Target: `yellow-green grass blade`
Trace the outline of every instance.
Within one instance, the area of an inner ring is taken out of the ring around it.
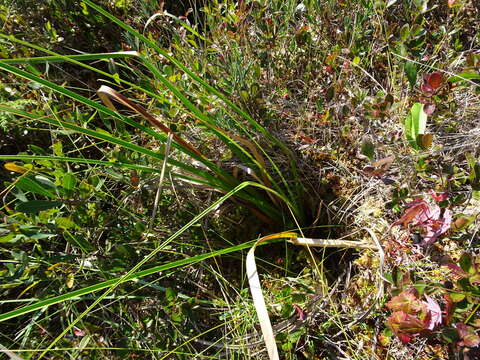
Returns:
[[[167,103],[182,110],[183,108],[175,103],[171,103],[168,99],[147,89],[125,80],[112,74],[103,71],[95,67],[89,65],[73,57],[75,55],[63,55],[29,42],[17,38],[11,35],[0,34],[0,38],[5,38],[5,39],[34,49],[46,53],[70,63],[74,64],[112,79],[117,85],[119,83],[127,85],[132,88],[140,91],[148,95],[162,103]],[[30,58],[25,58],[26,60],[36,62],[37,57],[32,57]],[[139,57],[139,52],[134,52],[136,56],[131,56],[131,58]],[[13,59],[5,59],[8,60],[15,60]],[[94,53],[89,56],[95,55]]]
[[[57,92],[70,98],[93,108],[101,112],[111,116],[125,123],[142,131],[163,142],[167,141],[164,133],[159,133],[148,127],[142,125],[137,122],[130,119],[94,101],[39,77],[30,73],[16,68],[7,64],[0,63],[0,68],[26,79],[37,82]],[[191,152],[191,151],[175,143],[171,144],[179,150],[185,153],[196,160],[199,161],[212,170],[216,174],[221,175],[224,179],[228,179],[228,182],[233,185],[238,184],[238,181],[232,176],[218,167],[212,162]]]
[[[132,280],[138,277],[138,273],[146,275],[145,271],[151,274],[151,269],[143,271],[138,271],[141,267],[178,237],[222,203],[246,187],[251,186],[260,188],[273,193],[284,201],[290,206],[289,201],[269,188],[265,187],[264,185],[252,182],[243,182],[216,201],[168,238],[160,245],[131,269],[124,275],[118,278],[104,282],[88,287],[88,291],[80,294],[81,296],[101,289],[107,288],[107,290],[100,296],[81,314],[64,329],[38,358],[39,360],[80,321],[85,316],[121,283]],[[81,289],[76,292],[71,292],[67,294],[14,310],[4,314],[0,314],[0,322],[44,307],[70,299],[72,294],[79,296],[77,292],[83,290]],[[163,272],[164,268],[172,269],[171,264],[175,264],[177,268],[179,263],[183,265],[192,263],[192,258],[181,260],[160,266]],[[203,255],[207,257],[212,257],[212,253],[220,253],[225,250],[218,251]],[[199,258],[204,259],[201,254]],[[42,304],[44,306],[37,307]]]
[[[148,38],[133,28],[89,0],[83,1],[89,6],[137,38],[149,46],[176,66],[187,74],[191,78],[202,86],[211,93],[215,95],[223,101],[233,110],[239,115],[248,121],[253,127],[288,153],[290,152],[286,146],[273,136],[247,113],[232,102],[222,93],[214,87],[209,84],[199,76],[197,75],[176,59],[170,55],[153,41]]]
[[[127,149],[149,156],[163,162],[164,155],[152,151],[105,133],[81,127],[71,123],[49,118],[44,116],[29,113],[21,110],[14,109],[0,104],[0,111],[4,111],[59,127],[67,129],[120,146]],[[229,191],[232,187],[230,183],[226,183],[220,178],[212,175],[206,172],[170,158],[167,160],[170,165],[175,166],[186,171],[195,176],[200,178],[197,182],[206,184],[210,187],[225,192]],[[278,220],[282,217],[277,209],[273,206],[259,194],[242,191],[235,195],[251,203],[268,216]],[[182,177],[188,180],[190,177]]]
[[[152,72],[152,74],[180,100],[184,106],[190,110],[192,114],[214,133],[218,138],[230,148],[232,152],[248,165],[255,164],[259,176],[266,175],[272,183],[273,180],[266,170],[254,157],[254,156],[247,151],[236,141],[233,138],[229,137],[227,133],[218,129],[217,124],[213,125],[214,121],[213,119],[206,115],[185,96],[181,92],[178,88],[177,88],[161,74],[159,70],[152,64],[148,58],[142,57],[144,65]]]
[[[69,157],[60,157],[52,155],[25,155],[21,154],[17,155],[6,155],[0,154],[0,160],[7,160],[40,161],[44,160],[53,161],[66,162],[73,163],[94,165],[98,165],[106,167],[116,167],[124,169],[135,170],[139,172],[153,173],[160,174],[162,170],[146,166],[114,161],[116,162],[83,158]],[[173,172],[169,174],[174,178],[180,178],[196,184],[211,187],[210,183],[197,177],[191,177]]]
[[[86,295],[105,289],[115,284],[119,279],[112,279],[91,286],[80,289],[61,295],[39,301],[33,304],[29,305],[1,314],[0,315],[0,322],[15,318],[43,308],[67,301],[72,300],[76,300],[80,297]],[[122,283],[134,280],[160,272],[194,264],[210,258],[240,251],[251,247],[256,241],[250,241],[245,243],[227,248],[200,255],[171,262],[167,264],[157,266],[144,270],[133,273],[121,281]],[[280,238],[269,242],[270,243],[282,241]],[[260,244],[265,246],[267,242]]]
[[[109,134],[105,132],[101,132],[83,127],[67,122],[61,120],[53,119],[47,117],[26,112],[18,109],[14,109],[0,104],[0,110],[41,122],[49,124],[53,126],[71,130],[94,138],[99,139],[148,156],[160,161],[163,161],[164,157],[162,154],[149,150],[141,146],[132,143]],[[205,179],[209,179],[214,184],[218,184],[219,180],[208,173],[173,159],[168,159],[169,164],[177,167],[189,172],[190,173]]]
[[[24,58],[20,59],[8,59],[0,60],[0,63],[12,64],[33,63],[43,63],[52,60],[55,62],[62,62],[60,61],[70,62],[119,81],[115,76],[88,65],[81,63],[80,61],[103,59],[108,59],[110,54],[112,58],[129,57],[140,57],[142,61],[149,69],[154,71],[160,81],[191,111],[191,115],[197,118],[207,125],[213,123],[212,119],[206,116],[192,103],[169,81],[154,67],[149,64],[148,57],[142,56],[136,51],[96,54],[80,55],[63,55],[55,53],[49,50],[11,36],[0,34],[0,37],[38,50],[52,54],[53,56]],[[209,128],[228,145],[239,145],[231,139],[226,138],[221,134],[210,126]],[[145,89],[135,86],[131,83],[126,84],[145,93]],[[236,155],[242,158],[242,154],[235,150],[240,146],[233,147]],[[249,157],[252,163],[256,161],[248,153],[241,149]]]
[[[14,65],[22,64],[26,64],[53,63],[65,62],[70,60],[81,61],[93,61],[98,60],[117,59],[133,57],[137,57],[139,54],[135,51],[122,51],[120,52],[100,53],[90,54],[86,54],[70,55],[66,56],[58,55],[35,57],[23,58],[1,59],[0,58],[0,62],[9,64]],[[11,36],[6,36],[0,33],[0,37],[3,37],[7,39],[12,40]],[[69,60],[65,59],[68,58]]]
[[[115,76],[80,62],[80,60],[93,60],[98,55],[99,58],[108,58],[108,54],[71,55],[63,55],[55,53],[49,50],[11,36],[0,34],[1,37],[6,39],[53,55],[49,57],[41,57],[23,58],[22,61],[15,61],[18,59],[6,59],[5,63],[19,64],[23,62],[38,63],[45,62],[45,59],[52,59],[61,60],[75,64],[116,80],[121,80],[115,77]],[[190,115],[197,118],[207,125],[214,122],[207,117],[194,105],[169,81],[157,71],[158,76],[160,81],[191,111]],[[220,133],[210,126],[210,130],[214,131],[232,150],[238,156],[245,161],[244,154],[246,154],[250,161],[245,162],[255,162],[255,160],[246,152],[236,142]],[[209,168],[216,173],[221,173],[221,170],[213,163],[204,158],[195,158],[203,163]],[[129,82],[120,81],[136,89],[155,97],[158,100],[165,101],[165,98],[159,98],[159,96]],[[140,57],[139,52],[124,52],[120,53],[109,53],[112,54],[122,54],[127,53],[131,56]],[[232,178],[222,174],[232,185],[238,184]],[[141,57],[143,61],[145,63],[148,57]],[[151,66],[149,70],[156,69]],[[163,137],[161,141],[166,141]],[[264,170],[263,174],[268,174]],[[278,187],[276,190],[279,191]]]
[[[162,102],[167,102],[172,105],[179,108],[191,116],[196,117],[204,123],[208,121],[216,122],[204,114],[200,111],[192,104],[195,109],[193,114],[180,107],[176,104],[169,102],[167,99],[136,85],[78,61],[77,55],[64,55],[58,54],[49,50],[16,38],[11,35],[0,34],[1,37],[9,40],[50,54],[57,59],[62,59],[103,75],[130,86],[147,94]],[[260,164],[243,148],[235,141],[221,132],[216,131],[210,127],[233,152],[248,166],[253,167],[259,177],[267,178],[277,192],[282,192],[281,188],[271,177],[265,167]],[[291,199],[296,201],[302,189],[297,186],[297,194],[294,193],[285,179],[282,173],[277,166],[263,149],[256,142],[252,137],[252,141],[268,160],[281,179],[289,194]],[[216,165],[205,158],[195,159],[203,162],[209,169],[218,174],[223,172]],[[232,185],[239,184],[229,175],[224,172],[222,175],[224,179]],[[158,72],[158,73],[168,84],[170,89],[174,87],[176,94],[181,94],[181,92]],[[302,219],[301,209],[301,205],[296,204],[295,211],[298,217]],[[296,178],[296,173],[295,162],[291,158],[291,168]],[[140,56],[138,52],[122,52],[125,53],[131,53],[131,56]],[[155,133],[163,142],[166,138],[161,134]],[[37,62],[37,58],[26,58],[25,60],[31,59],[33,62]],[[129,123],[129,119],[125,120],[118,114],[123,121]],[[142,57],[144,62],[148,58]],[[259,196],[259,194],[251,193],[255,196]],[[89,54],[89,56],[95,56],[95,54]],[[137,127],[135,123],[130,125]],[[185,99],[185,97],[181,97],[180,100]],[[195,116],[200,114],[201,118]],[[40,61],[46,57],[41,57]],[[252,166],[252,161],[255,166]]]

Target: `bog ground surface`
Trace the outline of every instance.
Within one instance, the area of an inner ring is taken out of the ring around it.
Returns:
[[[476,0],[238,0],[171,1],[151,0],[0,0],[0,343],[0,359],[476,359],[480,357],[480,269],[479,244],[480,180],[480,7]]]

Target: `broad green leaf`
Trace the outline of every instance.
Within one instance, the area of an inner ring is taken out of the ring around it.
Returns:
[[[4,242],[8,242],[12,240],[15,236],[15,233],[13,232],[11,232],[6,235],[0,236],[0,243]]]
[[[366,156],[372,161],[373,161],[375,154],[375,147],[371,140],[366,140],[362,142],[361,151],[362,154]]]
[[[66,173],[63,178],[63,187],[67,190],[72,190],[74,189],[77,182],[77,180],[74,174],[70,172],[68,173]]]
[[[453,293],[449,293],[450,295],[451,300],[454,302],[458,302],[462,301],[465,297],[465,295],[461,293],[455,292],[451,292]]]
[[[31,144],[29,144],[28,147],[32,152],[38,155],[47,155],[47,152],[42,148],[38,146]]]
[[[80,248],[83,252],[87,253],[94,250],[93,246],[80,235],[76,236],[70,233],[69,231],[65,230],[63,233],[65,240],[73,246],[77,248]]]
[[[473,266],[472,260],[470,255],[466,253],[464,253],[459,260],[459,264],[462,269],[463,270],[468,273],[470,274],[474,274],[476,271],[474,267]]]
[[[469,173],[468,177],[471,184],[475,184],[479,182],[480,180],[480,167],[478,162],[476,158],[469,153],[466,153],[465,156],[469,169]]]
[[[52,208],[61,206],[62,202],[58,201],[42,200],[33,200],[21,203],[17,205],[15,209],[20,212],[32,214],[34,214],[44,210],[47,210]]]
[[[418,9],[422,14],[426,12],[428,9],[428,1],[430,0],[413,0],[413,2]]]
[[[427,118],[427,114],[423,110],[424,104],[419,103],[415,103],[412,107],[408,115],[405,120],[405,136],[412,148],[418,150],[421,148],[421,144],[418,143],[418,136],[425,133]]]
[[[407,40],[410,35],[410,27],[408,23],[407,23],[403,25],[400,30],[400,36],[403,41]]]
[[[170,288],[167,288],[165,294],[166,299],[170,302],[172,302],[177,299],[177,294],[174,289]]]
[[[73,228],[78,228],[78,227],[72,219],[67,217],[59,217],[55,219],[55,221],[56,225],[60,228],[66,229]]]
[[[30,236],[31,239],[39,240],[52,237],[56,235],[55,234],[47,233],[38,233]]]
[[[56,195],[42,186],[36,181],[28,177],[24,176],[22,177],[21,177],[15,182],[15,186],[20,189],[24,191],[29,191],[38,195],[41,195],[47,197],[52,198],[56,197],[54,196]]]
[[[460,73],[454,76],[448,78],[448,81],[453,83],[461,81],[470,80],[480,80],[480,73],[470,72],[463,72],[465,73]]]
[[[55,155],[59,156],[63,156],[63,145],[61,141],[57,141],[53,144],[52,148]]]
[[[50,189],[56,189],[56,185],[48,178],[44,176],[40,175],[36,175],[35,178],[36,181],[42,185]]]
[[[112,169],[107,169],[106,168],[105,173],[109,175],[115,180],[120,181],[124,179],[124,175]]]
[[[404,69],[411,87],[413,88],[416,84],[417,78],[417,70],[416,66],[413,62],[409,61],[408,60],[405,64]]]

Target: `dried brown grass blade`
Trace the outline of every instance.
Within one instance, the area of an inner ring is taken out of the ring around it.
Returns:
[[[111,101],[110,98],[127,107],[143,117],[148,120],[151,125],[156,127],[168,135],[169,134],[173,134],[173,139],[176,143],[192,152],[201,157],[206,158],[195,147],[176,135],[173,131],[152,115],[146,111],[143,107],[137,104],[130,100],[126,97],[115,90],[107,86],[103,85],[96,91],[98,95],[104,104],[112,110],[117,112],[117,110]]]
[[[348,248],[369,249],[376,250],[377,246],[373,244],[365,243],[356,241],[346,240],[324,239],[319,239],[303,238],[300,237],[290,240],[290,242],[296,245],[300,245],[314,247],[327,247]]]
[[[110,99],[122,104],[148,120],[151,125],[156,127],[167,134],[173,134],[173,140],[178,144],[194,153],[202,158],[206,158],[199,150],[175,134],[173,131],[152,115],[141,106],[135,103],[120,93],[106,85],[102,85],[96,92],[104,104],[113,111],[118,111]],[[265,161],[253,143],[241,137],[230,134],[224,130],[210,123],[205,125],[223,134],[227,137],[230,138],[247,147],[258,163],[261,169],[263,182],[266,186],[271,187],[271,183],[266,175],[265,166],[266,166]]]

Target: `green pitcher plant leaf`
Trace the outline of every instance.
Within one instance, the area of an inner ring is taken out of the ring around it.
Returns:
[[[419,103],[415,103],[410,110],[410,111],[404,122],[405,130],[405,135],[411,147],[417,150],[421,149],[422,145],[421,138],[420,140],[419,135],[425,134],[426,125],[427,121],[427,114],[423,111],[424,104]]]

